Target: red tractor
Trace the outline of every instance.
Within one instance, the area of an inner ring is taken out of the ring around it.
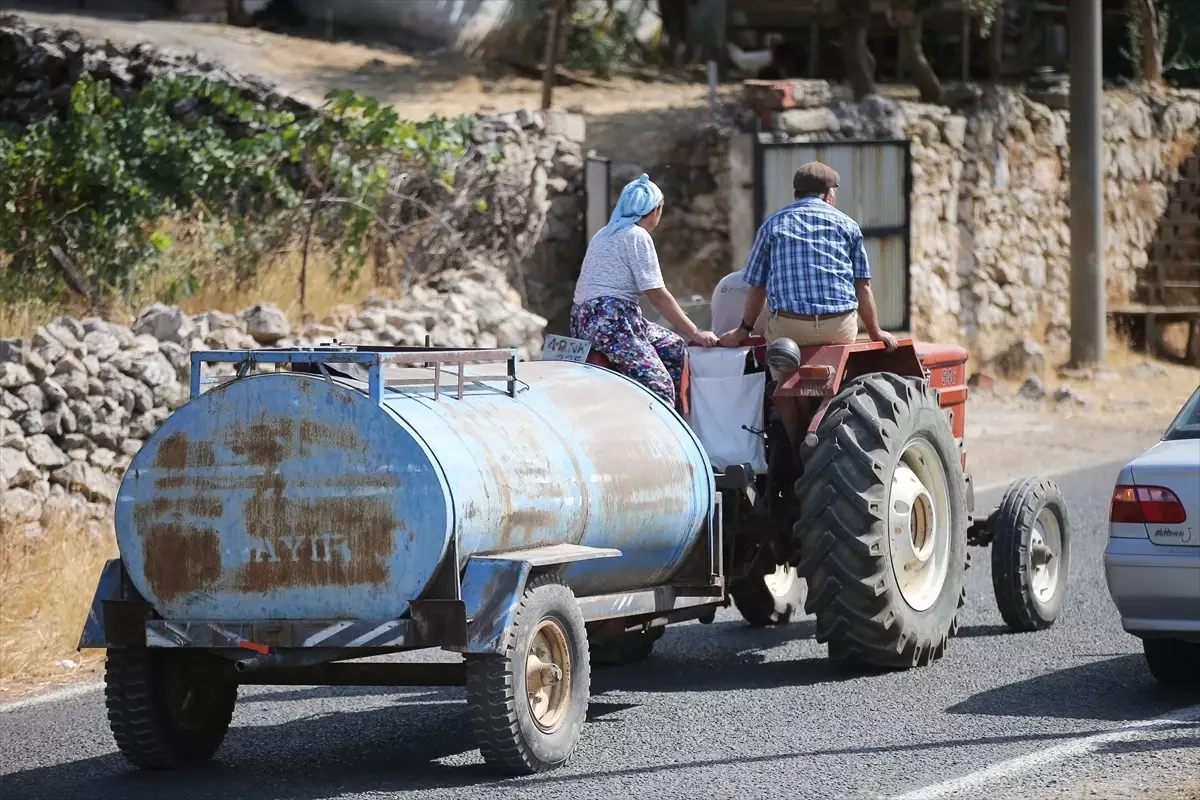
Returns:
[[[783,338],[768,346],[759,338],[746,342],[744,376],[765,373],[761,430],[739,422],[739,428],[761,440],[759,454],[745,463],[714,464],[714,480],[723,497],[723,536],[729,595],[746,621],[757,626],[785,624],[801,606],[816,618],[816,639],[828,645],[831,658],[890,668],[926,665],[940,658],[957,630],[959,611],[966,601],[965,572],[969,565],[968,546],[991,546],[994,593],[1003,619],[1013,631],[1032,631],[1051,627],[1063,608],[1069,562],[1069,522],[1063,498],[1054,482],[1031,478],[1016,481],[989,515],[977,518],[964,444],[967,352],[959,346],[922,344],[903,338],[892,353],[876,342],[802,348]],[[648,654],[662,628],[594,644],[593,657],[600,661],[626,661]],[[698,429],[700,378],[687,369],[677,410]],[[606,367],[603,355],[590,354],[587,362]]]

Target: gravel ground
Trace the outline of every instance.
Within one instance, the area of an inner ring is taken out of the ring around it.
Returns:
[[[1075,532],[1070,591],[1064,616],[1052,631],[1027,635],[1007,635],[992,599],[989,560],[976,550],[964,627],[941,664],[905,673],[866,676],[841,673],[826,660],[807,619],[772,631],[750,630],[729,610],[708,627],[693,623],[671,628],[644,664],[595,673],[588,721],[575,759],[561,771],[535,779],[497,780],[485,770],[469,736],[461,690],[265,687],[244,690],[231,733],[213,766],[187,774],[136,774],[114,752],[99,692],[0,713],[0,787],[13,798],[253,798],[263,800],[388,797],[503,797],[860,798],[893,796],[975,798],[1020,797],[1043,799],[1094,797],[1187,800],[1200,767],[1200,694],[1171,694],[1157,687],[1144,668],[1137,641],[1122,631],[1106,590],[1101,566],[1107,505],[1117,467],[1110,465],[1060,477],[1071,510]],[[996,780],[955,792],[935,786],[1008,761],[1055,753],[1060,748],[1072,753],[1043,764],[1006,766]],[[1088,737],[1166,714],[1177,714],[1177,721],[1089,748],[1079,744]]]

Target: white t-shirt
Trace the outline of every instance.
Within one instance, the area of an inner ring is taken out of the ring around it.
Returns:
[[[615,297],[637,302],[644,291],[664,287],[659,260],[650,234],[637,224],[622,229],[611,236],[602,236],[603,230],[595,235],[590,243],[581,268],[581,273],[576,285],[573,302],[579,304],[603,296]]]
[[[742,323],[745,307],[746,297],[751,287],[743,280],[744,270],[740,270],[723,277],[714,290],[710,306],[712,331],[719,335],[739,327]],[[761,336],[769,312],[765,307],[754,328],[754,333]]]

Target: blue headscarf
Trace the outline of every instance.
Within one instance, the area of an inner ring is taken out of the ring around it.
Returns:
[[[603,235],[608,236],[635,224],[641,219],[655,210],[663,201],[663,194],[644,172],[640,177],[625,186],[607,224],[602,231]]]

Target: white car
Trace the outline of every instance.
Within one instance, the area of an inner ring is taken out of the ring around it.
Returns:
[[[1128,463],[1119,473],[1110,508],[1110,535],[1104,559],[1108,588],[1126,631],[1142,639],[1145,657],[1151,673],[1162,684],[1200,686],[1200,389],[1196,389],[1168,428],[1161,441]]]

